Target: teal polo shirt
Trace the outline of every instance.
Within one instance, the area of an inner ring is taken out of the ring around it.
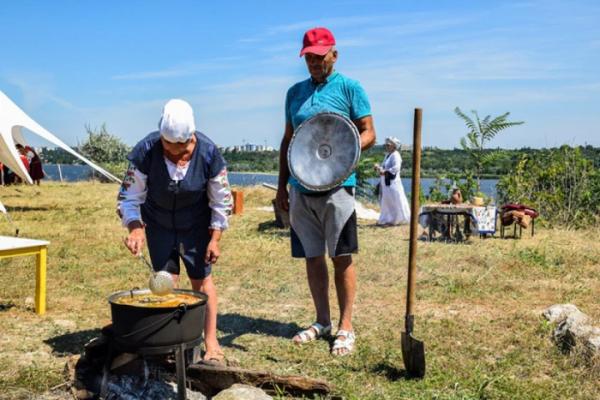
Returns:
[[[315,84],[311,78],[297,83],[290,88],[287,93],[285,107],[286,123],[291,123],[294,130],[305,120],[321,112],[333,112],[343,115],[352,121],[371,115],[371,107],[366,93],[358,81],[348,78],[334,70],[323,83]],[[289,183],[304,192],[309,192],[294,177],[290,176]],[[354,172],[341,186],[356,186],[356,176]]]

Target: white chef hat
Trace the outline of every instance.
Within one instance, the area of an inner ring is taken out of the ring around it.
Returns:
[[[171,99],[165,104],[159,124],[160,135],[167,141],[173,143],[183,143],[188,141],[192,136],[195,131],[195,125],[192,107],[186,101],[179,99]]]

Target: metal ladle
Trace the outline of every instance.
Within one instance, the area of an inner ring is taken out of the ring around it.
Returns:
[[[172,277],[169,272],[163,270],[156,272],[153,267],[150,263],[144,256],[140,251],[139,257],[143,262],[151,271],[151,275],[149,279],[149,288],[154,295],[163,296],[169,294],[173,291],[174,286],[174,282]]]

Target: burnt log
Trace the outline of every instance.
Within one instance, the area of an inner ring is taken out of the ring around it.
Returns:
[[[281,394],[282,392],[292,396],[303,397],[313,397],[316,395],[325,395],[330,394],[333,388],[327,381],[300,376],[290,375],[278,375],[265,371],[245,369],[237,367],[213,365],[199,363],[188,366],[186,376],[193,389],[198,390],[207,395],[212,396],[220,391],[228,388],[237,383],[258,387],[270,394]],[[174,364],[171,364],[167,367],[174,371]]]

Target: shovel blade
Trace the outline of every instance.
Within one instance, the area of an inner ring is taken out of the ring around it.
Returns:
[[[403,359],[407,373],[412,377],[419,378],[424,378],[426,369],[424,343],[418,340],[411,335],[404,332],[401,333],[401,343]]]

